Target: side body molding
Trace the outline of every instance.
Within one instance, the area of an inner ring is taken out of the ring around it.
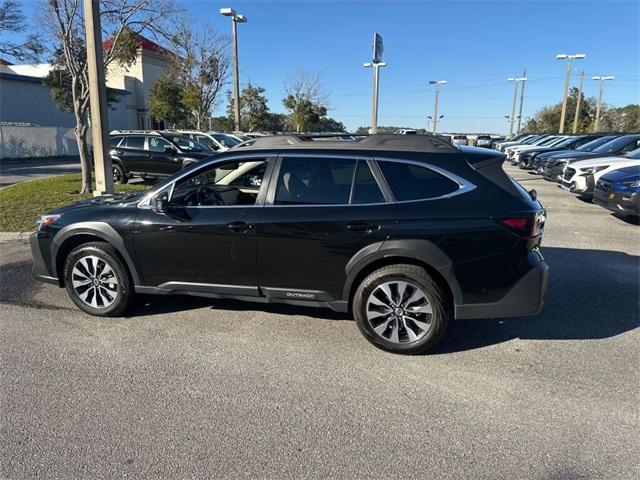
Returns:
[[[137,270],[133,261],[127,250],[122,237],[112,226],[105,222],[82,222],[72,224],[61,229],[55,236],[51,246],[51,270],[55,276],[59,276],[62,272],[57,272],[57,261],[58,251],[65,241],[76,235],[80,235],[84,234],[96,236],[111,244],[123,258],[130,272],[135,286],[141,283]]]
[[[414,258],[430,266],[438,271],[448,284],[453,294],[455,306],[462,303],[462,292],[453,272],[453,265],[449,257],[434,243],[425,239],[399,239],[397,240],[389,240],[369,245],[355,254],[345,267],[345,271],[347,278],[343,292],[343,299],[348,300],[354,281],[360,272],[373,262],[389,257],[401,257]]]

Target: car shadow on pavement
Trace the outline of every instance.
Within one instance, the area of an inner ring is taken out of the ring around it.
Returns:
[[[609,338],[640,327],[640,257],[620,252],[600,250],[547,247],[542,250],[551,270],[544,308],[538,316],[497,319],[459,320],[451,322],[444,338],[429,354],[438,354],[462,351],[485,347],[515,339],[532,340],[588,340]]]

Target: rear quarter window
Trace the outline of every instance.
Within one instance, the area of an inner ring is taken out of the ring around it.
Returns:
[[[378,163],[383,174],[393,194],[397,201],[408,201],[430,199],[440,197],[457,191],[460,187],[456,182],[439,173],[434,171],[430,168],[403,162],[379,161]]]

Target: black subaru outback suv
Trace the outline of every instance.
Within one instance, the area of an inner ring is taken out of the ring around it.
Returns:
[[[147,178],[162,178],[177,172],[189,165],[210,157],[216,153],[183,134],[169,131],[138,132],[133,131],[115,133],[110,136],[110,155],[112,163],[113,179],[114,183],[127,183],[130,177],[136,176]]]
[[[78,308],[92,315],[117,316],[125,313],[134,293],[191,295],[326,307],[342,312],[352,312],[359,329],[372,344],[395,353],[419,353],[428,350],[442,337],[449,320],[534,315],[541,310],[549,272],[539,248],[545,217],[542,205],[502,170],[504,155],[491,150],[454,146],[436,136],[374,135],[353,141],[316,141],[308,137],[282,136],[259,138],[179,172],[147,192],[104,196],[81,201],[42,216],[31,241],[35,277],[65,287]]]

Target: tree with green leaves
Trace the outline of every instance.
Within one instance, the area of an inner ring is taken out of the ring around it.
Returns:
[[[45,82],[50,86],[54,101],[63,109],[71,107],[76,123],[74,130],[80,158],[82,177],[82,193],[92,192],[91,167],[87,137],[89,126],[89,86],[86,56],[84,21],[82,10],[82,0],[48,0],[43,6],[40,23],[49,34],[56,48],[51,71]],[[103,50],[103,58],[105,71],[113,64],[129,66],[135,61],[137,49],[137,36],[143,32],[164,32],[163,23],[170,14],[176,10],[172,0],[100,0],[100,7],[102,28],[106,32],[109,43]]]
[[[320,77],[318,73],[310,73],[299,69],[287,78],[285,85],[285,91],[286,95],[282,102],[284,106],[289,112],[289,117],[291,125],[296,132],[307,131],[310,125],[319,121],[321,117],[325,116],[327,112],[326,99],[323,89]]]
[[[22,12],[20,3],[14,0],[3,0],[0,4],[0,56],[9,56],[20,61],[29,60],[33,62],[37,61],[45,50],[39,37],[33,34],[29,34],[21,41],[8,41],[8,35],[23,34],[27,29],[26,18]]]
[[[183,86],[178,80],[172,69],[170,69],[155,82],[150,89],[150,107],[149,114],[157,121],[164,121],[174,128],[184,125],[188,120],[191,113],[184,100],[184,90]]]
[[[260,130],[267,130],[269,108],[267,104],[269,102],[264,95],[265,89],[262,87],[249,83],[242,88],[240,95],[240,107],[241,129],[244,131],[254,132]],[[227,116],[232,122],[234,118],[234,100],[231,92],[227,90]]]
[[[183,88],[183,103],[190,111],[197,129],[204,128],[204,120],[210,116],[212,110],[218,101],[223,88],[228,83],[230,72],[229,39],[225,36],[220,34],[210,25],[195,27],[195,22],[188,17],[181,15],[173,26],[173,32],[170,38],[172,47],[177,54],[174,58],[172,68]]]

